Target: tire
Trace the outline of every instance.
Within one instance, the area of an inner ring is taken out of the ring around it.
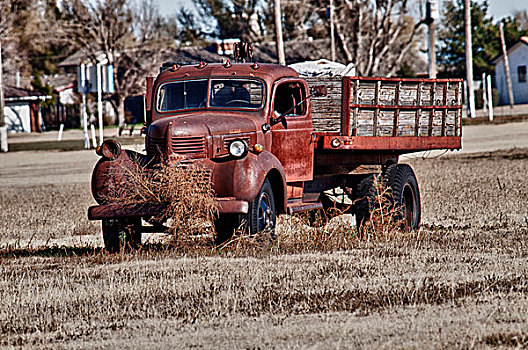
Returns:
[[[411,229],[416,229],[419,227],[421,215],[421,207],[419,190],[416,177],[411,167],[406,164],[392,164],[384,172],[382,181],[384,187],[389,188],[388,193],[388,198],[391,204],[394,208],[398,208],[396,219],[403,222],[402,228]],[[374,180],[376,175],[370,175],[359,182],[357,189],[357,195],[355,207],[356,223],[358,230],[370,217],[370,213],[373,207],[372,204],[377,194],[377,190],[374,185]]]
[[[219,216],[214,222],[216,234],[215,240],[215,244],[219,245],[231,239],[235,231],[240,227],[241,223],[241,215],[235,214],[225,214]]]
[[[355,202],[354,207],[354,212],[356,219],[356,225],[358,229],[370,218],[370,213],[372,209],[372,204],[377,194],[377,190],[374,185],[376,175],[372,174],[364,178],[359,182],[357,186],[357,190],[354,199]]]
[[[421,216],[421,206],[419,189],[416,177],[411,167],[406,164],[394,164],[388,167],[384,175],[384,185],[389,188],[392,195],[392,202],[398,213],[397,219],[402,221],[404,229],[413,230],[419,228]]]
[[[266,179],[263,184],[256,198],[249,204],[248,218],[247,223],[250,235],[253,235],[263,231],[269,232],[271,236],[273,236],[276,223],[276,211],[273,191],[270,183],[268,179]]]
[[[111,253],[117,253],[131,248],[136,249],[141,245],[141,231],[139,227],[141,223],[140,219],[131,219],[127,220],[113,219],[102,219],[102,228],[104,245],[106,250]]]

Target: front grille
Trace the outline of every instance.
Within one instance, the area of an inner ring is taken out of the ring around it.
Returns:
[[[201,155],[205,156],[206,152],[206,146],[205,137],[201,136],[194,137],[171,137],[171,144],[172,152],[175,153],[185,155],[195,155],[193,156]]]
[[[155,138],[151,137],[150,139],[149,137],[149,142],[148,153],[152,155],[160,154],[164,153],[166,149],[166,145],[165,138]]]
[[[194,173],[197,178],[195,179],[203,186],[211,186],[212,184],[212,170],[204,167],[200,165],[196,165],[194,161],[190,160],[186,159],[188,160],[183,160],[177,163],[179,164],[177,165],[184,169],[188,169],[192,167],[194,167]]]

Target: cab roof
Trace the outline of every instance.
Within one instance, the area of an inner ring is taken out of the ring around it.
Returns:
[[[298,73],[294,69],[284,66],[276,64],[244,63],[218,63],[206,64],[202,64],[175,66],[166,69],[159,74],[158,80],[179,79],[198,77],[212,77],[216,76],[223,77],[229,76],[236,77],[257,77],[272,82],[280,78],[287,77],[298,77]]]

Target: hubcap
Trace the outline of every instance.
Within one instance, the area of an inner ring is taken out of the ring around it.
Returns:
[[[257,226],[259,231],[262,231],[272,226],[273,225],[272,218],[272,213],[273,215],[270,199],[268,195],[264,192],[261,196],[259,201],[258,208],[258,222]]]

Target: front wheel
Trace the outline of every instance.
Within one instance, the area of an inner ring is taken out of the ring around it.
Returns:
[[[276,223],[276,211],[273,191],[270,183],[268,179],[266,179],[263,184],[256,198],[251,202],[249,206],[248,219],[249,233],[253,235],[259,232],[266,231],[273,235]]]
[[[141,231],[138,226],[141,226],[141,219],[102,219],[102,229],[104,245],[106,250],[111,253],[116,253],[129,248],[137,248],[141,243]]]

